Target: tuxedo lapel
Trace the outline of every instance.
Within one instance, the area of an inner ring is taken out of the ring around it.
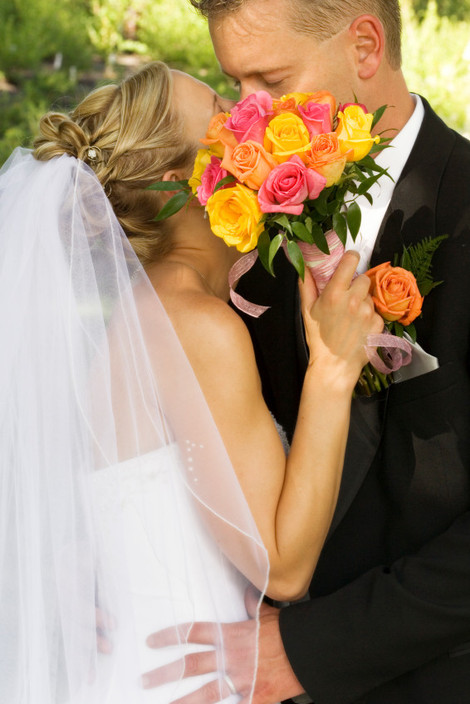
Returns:
[[[417,139],[394,190],[392,198],[379,232],[370,262],[371,267],[387,261],[393,262],[395,254],[400,255],[404,245],[408,246],[436,234],[435,217],[435,209],[444,169],[456,137],[432,110],[427,102],[423,99],[425,114]],[[341,487],[337,506],[330,531],[330,535],[345,515],[375,458],[381,441],[388,391],[369,399],[359,398],[352,400],[351,419]],[[419,336],[422,320],[418,320],[417,327]]]
[[[425,110],[423,122],[414,146],[394,190],[392,198],[378,234],[370,262],[371,268],[385,261],[393,261],[395,254],[400,255],[404,245],[408,246],[429,237],[436,237],[435,222],[435,210],[442,178],[450,153],[455,141],[455,135],[440,119],[431,108],[425,99],[422,98]]]
[[[341,521],[350,506],[375,458],[379,447],[383,428],[383,422],[388,392],[384,391],[371,398],[359,397],[352,400],[350,426],[344,464],[343,475],[337,505],[331,526],[329,531],[329,535],[333,532]]]

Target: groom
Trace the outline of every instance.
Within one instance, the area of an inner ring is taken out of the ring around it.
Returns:
[[[433,277],[443,283],[425,298],[422,317],[417,321],[418,342],[427,354],[424,368],[415,360],[410,377],[371,399],[354,399],[342,488],[330,533],[310,587],[310,600],[279,610],[264,605],[261,619],[259,673],[253,703],[268,704],[306,692],[315,704],[468,704],[470,694],[470,143],[446,127],[424,100],[409,93],[400,68],[400,12],[397,0],[190,0],[207,15],[215,50],[223,70],[239,83],[242,97],[256,90],[268,90],[275,98],[291,91],[330,90],[341,103],[357,99],[372,112],[385,103],[389,106],[378,127],[396,140],[379,158],[396,182],[381,188],[372,208],[364,205],[362,234],[355,245],[361,252],[363,266],[388,261],[406,245],[444,234],[449,235],[434,257]],[[260,320],[248,319],[268,404],[278,421],[292,434],[306,359],[294,270],[282,265],[273,280],[261,267],[247,275],[240,285],[246,298],[272,307]],[[243,682],[243,639],[238,629],[227,624],[229,686],[244,694],[247,684]],[[200,700],[208,704],[220,697],[207,689]],[[196,623],[191,636],[196,642],[204,629]],[[195,675],[199,668],[196,659],[189,669]],[[195,704],[199,699],[193,695],[184,704]]]

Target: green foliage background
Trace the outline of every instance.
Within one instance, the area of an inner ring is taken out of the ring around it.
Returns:
[[[161,59],[208,82],[219,92],[235,96],[234,90],[221,75],[213,53],[205,21],[197,15],[185,0],[47,0],[0,0],[0,165],[17,145],[30,145],[40,116],[50,108],[67,110],[97,84],[119,77],[146,60]],[[425,95],[448,124],[470,136],[470,0],[401,0],[404,17],[404,70],[410,89]]]

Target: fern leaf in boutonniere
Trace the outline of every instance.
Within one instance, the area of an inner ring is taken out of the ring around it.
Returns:
[[[431,273],[433,256],[443,241],[448,238],[448,234],[433,238],[426,238],[415,245],[409,247],[405,247],[399,262],[396,254],[394,264],[412,272],[416,279],[418,287],[422,296],[428,295],[431,290],[442,283],[442,281],[435,282],[432,278]]]

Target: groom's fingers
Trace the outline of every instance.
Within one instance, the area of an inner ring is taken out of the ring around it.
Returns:
[[[182,624],[176,627],[167,628],[152,634],[147,638],[146,643],[149,648],[158,648],[185,643],[196,643],[210,645],[217,645],[220,641],[220,625],[209,622],[197,622]]]
[[[206,674],[217,671],[217,657],[215,651],[203,651],[205,652],[192,653],[187,655],[183,658],[145,673],[142,677],[142,685],[144,689],[151,689],[167,683],[177,681],[183,678]]]
[[[215,704],[227,698],[231,693],[226,683],[218,680],[214,680],[195,691],[177,700],[175,700],[170,704]]]

